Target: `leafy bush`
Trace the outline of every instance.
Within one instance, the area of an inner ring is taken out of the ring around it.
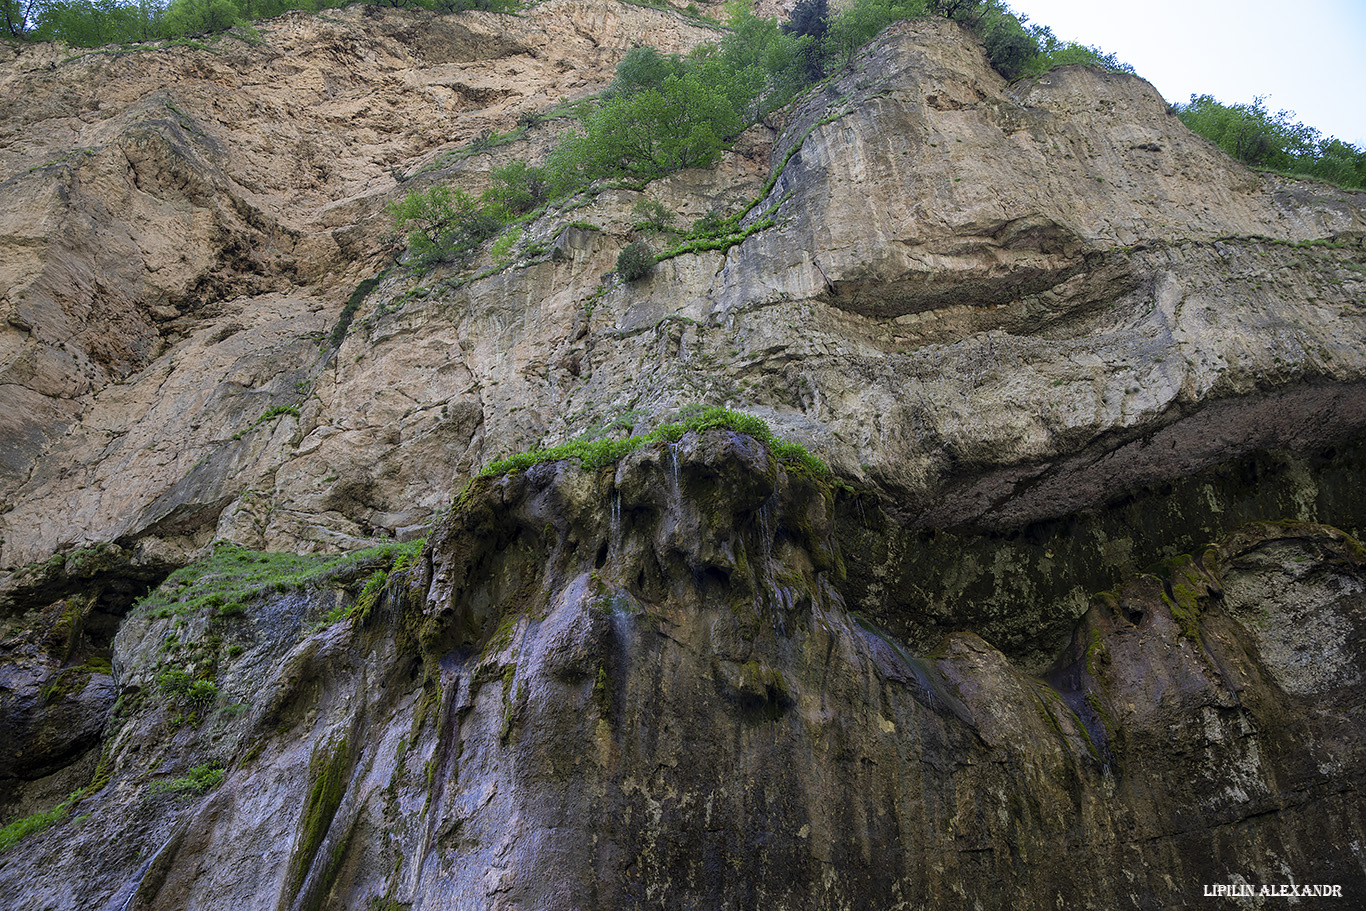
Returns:
[[[1032,26],[1028,30],[1038,52],[1024,61],[1019,75],[1034,76],[1040,75],[1056,67],[1067,65],[1083,65],[1115,72],[1134,74],[1133,66],[1118,60],[1114,54],[1107,54],[1098,48],[1059,40],[1047,26]]]
[[[561,140],[549,157],[555,184],[562,192],[605,178],[653,179],[684,168],[709,166],[716,160],[724,146],[740,132],[742,123],[728,95],[695,71],[681,76],[668,74],[660,85],[608,99],[584,121],[582,129]]]
[[[173,38],[204,35],[227,30],[244,22],[241,12],[231,0],[173,0],[164,13],[161,32],[164,36]]]
[[[924,17],[929,13],[926,0],[860,0],[839,14],[829,26],[825,41],[827,58],[841,67],[851,64],[859,49],[889,25],[900,20]]]
[[[485,204],[504,210],[508,217],[519,216],[535,209],[547,200],[548,187],[544,169],[530,166],[525,161],[515,160],[505,165],[494,168],[491,174],[493,184],[483,197]]]
[[[1274,114],[1267,110],[1262,97],[1255,98],[1252,104],[1224,105],[1208,95],[1192,96],[1188,104],[1177,106],[1178,116],[1190,129],[1212,141],[1232,157],[1251,166],[1322,179],[1350,189],[1366,189],[1366,152],[1332,137],[1322,138],[1318,131],[1294,120],[1293,113],[1283,110]]]
[[[408,228],[408,245],[415,261],[420,264],[459,259],[500,230],[505,223],[506,210],[482,200],[477,200],[464,191],[437,184],[427,189],[410,191],[403,199],[390,204],[391,214],[398,229]]]
[[[825,35],[829,24],[828,20],[829,14],[828,0],[800,0],[789,16],[788,22],[781,27],[784,33],[800,36],[809,36],[819,41]]]
[[[648,199],[640,199],[632,206],[632,214],[638,219],[636,227],[650,229],[658,231],[674,231],[673,224],[678,214],[658,200]]]
[[[617,274],[626,282],[633,282],[647,274],[653,267],[656,261],[653,253],[645,243],[637,241],[626,246],[618,256],[616,267]]]

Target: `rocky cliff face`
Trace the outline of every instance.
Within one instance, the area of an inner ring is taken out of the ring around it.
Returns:
[[[1352,534],[1366,530],[1362,438],[1366,423],[1366,197],[1249,171],[1188,132],[1141,79],[1074,68],[1006,86],[968,33],[943,21],[894,25],[850,69],[744,136],[718,167],[617,190],[528,224],[509,258],[418,275],[390,263],[388,200],[440,179],[478,190],[496,163],[539,155],[568,122],[559,103],[597,91],[631,44],[685,50],[715,32],[677,12],[582,0],[551,0],[520,17],[350,9],[268,22],[260,43],[79,56],[42,46],[2,50],[0,332],[3,409],[0,616],[0,813],[58,813],[0,857],[0,878],[32,908],[1155,907],[1194,903],[1204,882],[1326,882],[1366,895],[1361,843],[1363,558]],[[465,486],[492,457],[584,434],[645,432],[696,402],[747,410],[828,461],[831,476],[779,459],[758,439],[718,428],[645,447],[599,470],[560,461]],[[605,280],[645,198],[692,218],[764,195],[752,214],[774,222],[728,250],[680,255],[629,286]]]

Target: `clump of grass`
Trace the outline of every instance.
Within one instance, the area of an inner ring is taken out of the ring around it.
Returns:
[[[67,817],[74,806],[87,797],[99,791],[108,781],[106,757],[102,755],[92,781],[87,785],[74,791],[55,807],[49,810],[36,812],[27,816],[12,821],[0,829],[0,854],[5,853],[27,837],[51,827]]]
[[[34,813],[14,821],[0,829],[0,853],[6,852],[28,836],[50,827],[67,815],[73,800],[69,798],[53,809]]]
[[[343,555],[304,555],[258,552],[225,542],[217,544],[208,556],[171,574],[162,585],[136,603],[135,608],[162,617],[211,610],[216,618],[225,619],[243,613],[247,604],[260,598],[354,577],[399,560],[409,561],[420,551],[425,541],[420,539],[411,542],[380,545]]]
[[[185,777],[155,783],[151,789],[153,793],[180,792],[196,791],[203,792],[213,789],[221,783],[225,774],[225,768],[216,766],[204,765],[189,769]]]
[[[711,429],[725,429],[751,436],[765,444],[779,461],[822,477],[830,475],[828,466],[798,443],[778,439],[762,418],[720,407],[711,406],[696,410],[680,422],[663,424],[648,434],[620,439],[576,439],[554,447],[519,453],[491,463],[481,471],[481,475],[497,475],[523,470],[542,462],[575,459],[586,469],[595,470],[615,462],[636,449],[657,442],[675,442],[688,432],[701,432]]]

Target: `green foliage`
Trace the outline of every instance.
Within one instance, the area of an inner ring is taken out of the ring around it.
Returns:
[[[64,803],[48,811],[38,812],[16,820],[0,829],[0,852],[7,851],[24,838],[33,833],[48,828],[66,815],[68,806]]]
[[[1351,189],[1366,189],[1366,152],[1332,137],[1322,138],[1318,131],[1294,120],[1294,114],[1284,110],[1273,114],[1267,110],[1262,97],[1255,98],[1253,104],[1225,105],[1208,95],[1192,96],[1189,104],[1177,106],[1178,116],[1190,129],[1212,141],[1232,157],[1250,166],[1320,179]]]
[[[701,46],[688,56],[664,55],[649,47],[629,50],[618,66],[616,81],[597,106],[580,113],[581,127],[562,138],[547,159],[552,196],[567,196],[599,180],[624,180],[638,184],[683,168],[709,166],[748,124],[786,102],[809,81],[815,38],[782,32],[774,20],[758,18],[744,8],[731,15],[731,32],[715,44]]]
[[[629,49],[618,64],[615,79],[608,92],[613,95],[627,97],[660,85],[671,75],[678,75],[682,67],[681,59],[676,56],[666,56],[653,47],[639,46]]]
[[[583,120],[582,130],[570,133],[553,150],[549,159],[554,185],[562,194],[604,178],[650,180],[687,167],[711,166],[724,146],[742,129],[741,121],[728,95],[698,72],[688,72],[681,76],[670,74],[658,85],[609,98]]]
[[[889,25],[900,20],[919,18],[928,15],[926,0],[860,0],[838,14],[829,25],[824,44],[829,59],[841,67],[850,65],[859,49]]]
[[[154,683],[157,692],[164,696],[177,711],[171,722],[177,725],[184,723],[198,725],[213,707],[219,694],[216,684],[210,679],[192,677],[184,669],[172,667],[162,670],[156,677]]]
[[[328,346],[332,349],[339,348],[343,340],[356,312],[364,301],[379,283],[386,273],[382,271],[380,274],[360,282],[349,298],[339,315],[338,321],[331,333],[328,340]]]
[[[411,190],[404,198],[390,205],[391,214],[399,230],[409,228],[408,243],[415,262],[425,264],[462,258],[500,230],[507,221],[507,210],[496,202],[472,197],[464,191],[439,184],[424,190]]]
[[[491,256],[496,263],[503,264],[511,258],[511,253],[521,238],[522,232],[520,228],[513,227],[504,233],[493,245],[491,251]]]
[[[382,545],[342,555],[303,555],[255,552],[232,544],[220,543],[203,559],[173,572],[162,585],[135,604],[133,609],[164,617],[210,611],[219,616],[240,612],[247,604],[266,596],[344,581],[412,556],[422,549],[424,539],[409,542]]]
[[[524,470],[542,462],[576,459],[585,469],[594,470],[614,463],[634,450],[656,442],[675,442],[688,432],[701,432],[711,429],[725,429],[751,436],[765,444],[780,461],[819,476],[828,476],[829,468],[800,444],[779,440],[761,418],[719,407],[695,407],[681,422],[663,424],[649,434],[621,439],[576,439],[549,449],[540,449],[517,454],[491,463],[481,471],[480,475],[497,475]]]
[[[155,783],[151,789],[153,793],[178,792],[187,792],[191,791],[204,792],[212,789],[221,784],[225,774],[225,768],[216,766],[204,765],[189,769],[185,777]]]
[[[520,216],[533,210],[546,201],[548,188],[544,169],[530,166],[524,161],[515,160],[505,165],[494,168],[491,174],[493,186],[483,195],[486,205],[502,208],[510,217]]]
[[[13,821],[0,829],[0,853],[6,852],[27,836],[51,827],[67,815],[74,800],[74,795],[50,810],[37,812]]]
[[[391,573],[406,568],[409,562],[407,553],[397,558],[390,569],[377,570],[369,576],[354,603],[348,606],[340,604],[323,617],[322,625],[326,626],[356,617],[365,620],[382,595]]]
[[[171,0],[169,5],[153,0],[125,2],[118,0],[0,0],[0,26],[13,38],[62,41],[73,46],[90,47],[215,34],[237,27],[251,20],[273,17],[292,9],[318,10],[345,5],[345,0]],[[422,8],[445,12],[468,10],[511,11],[517,8],[517,0],[383,0],[380,6]]]
[[[4,19],[0,23],[8,37],[19,39],[31,37],[31,31],[35,24],[39,10],[38,0],[0,0],[0,16]]]
[[[519,160],[493,169],[491,186],[476,199],[464,191],[439,184],[424,190],[411,191],[402,199],[389,205],[397,229],[406,229],[411,262],[419,267],[462,259],[499,232],[513,219],[533,211],[547,199],[549,188],[545,171]],[[495,245],[493,256],[496,261],[504,260],[520,236],[519,232],[503,236],[501,249]]]
[[[259,426],[283,415],[290,415],[298,418],[300,413],[297,405],[282,405],[271,407],[264,412],[248,427],[235,434],[232,439],[237,440],[242,438],[249,432]]]
[[[35,40],[60,40],[74,46],[95,47],[107,44],[144,41],[163,36],[163,10],[161,6],[145,1],[139,4],[125,3],[114,0],[47,0],[39,6],[38,24],[32,35]]]
[[[624,281],[629,282],[637,280],[647,274],[654,266],[656,259],[649,246],[642,242],[636,241],[626,246],[617,257],[616,272]]]
[[[1036,53],[1025,57],[1020,63],[1018,72],[1008,77],[1041,75],[1056,67],[1067,65],[1083,65],[1115,72],[1134,74],[1133,66],[1118,60],[1114,54],[1107,54],[1098,48],[1059,40],[1047,26],[1032,26],[1027,30],[1036,48]]]
[[[829,13],[828,0],[801,0],[791,12],[788,22],[782,26],[782,32],[789,34],[811,37],[818,40],[824,37],[829,25]]]
[[[266,411],[256,420],[255,424],[258,425],[269,421],[274,418],[286,415],[297,417],[299,416],[299,408],[294,405],[283,405],[272,407]]]
[[[632,209],[632,214],[638,219],[636,228],[660,231],[674,231],[673,224],[678,214],[658,200],[648,199],[641,199],[636,202]]]
[[[165,11],[162,23],[162,32],[164,37],[174,38],[205,35],[228,30],[244,21],[241,11],[231,0],[173,0]]]

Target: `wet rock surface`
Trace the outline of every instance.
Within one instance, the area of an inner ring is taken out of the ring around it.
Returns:
[[[109,726],[109,783],[79,806],[88,818],[35,835],[0,858],[0,871],[27,908],[60,908],[75,894],[91,907],[328,907],[517,908],[755,906],[810,908],[940,907],[965,901],[986,908],[1140,908],[1194,904],[1203,884],[1290,868],[1298,881],[1366,888],[1361,866],[1343,846],[1366,835],[1354,770],[1363,767],[1361,705],[1366,562],[1356,540],[1325,526],[1263,523],[1096,597],[1055,666],[1045,675],[1025,674],[977,635],[958,632],[920,658],[845,604],[829,483],[788,469],[752,439],[713,431],[645,450],[596,474],[559,462],[475,485],[410,568],[391,574],[382,599],[365,617],[311,628],[334,595],[276,596],[231,621],[229,636],[254,645],[219,669],[219,702],[197,726],[169,720],[171,707],[148,700]],[[119,635],[113,660],[124,689],[148,684],[157,642],[173,621],[133,616]],[[221,785],[206,795],[156,789],[202,761],[227,769]]]

